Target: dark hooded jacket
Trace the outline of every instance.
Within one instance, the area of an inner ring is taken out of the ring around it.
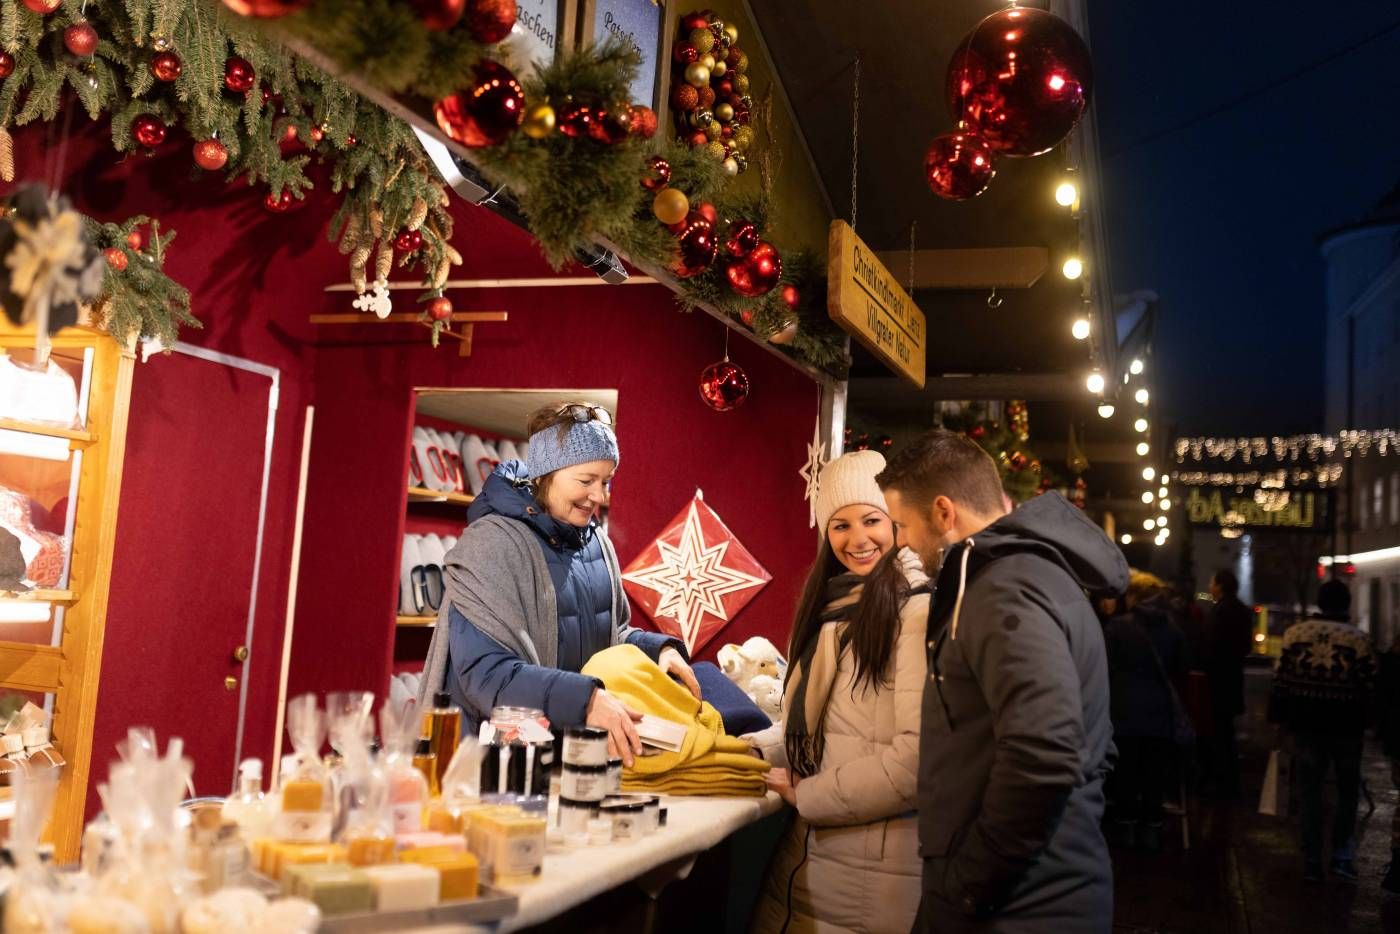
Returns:
[[[1056,493],[1038,497],[948,551],[937,578],[928,627],[930,680],[923,701],[919,791],[920,844],[924,860],[922,930],[937,932],[1108,932],[1112,926],[1112,875],[1109,853],[1099,826],[1104,807],[1103,782],[1113,757],[1108,674],[1101,628],[1085,592],[1122,592],[1128,584],[1128,568],[1120,551],[1085,515]]]
[[[1115,737],[1169,739],[1174,735],[1174,702],[1170,691],[1183,685],[1188,668],[1186,637],[1170,617],[1170,608],[1165,599],[1159,598],[1140,603],[1128,613],[1111,619],[1105,624],[1104,633],[1110,674],[1111,714]]]

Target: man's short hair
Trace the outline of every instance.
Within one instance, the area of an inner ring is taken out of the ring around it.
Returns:
[[[895,491],[917,508],[926,509],[937,496],[943,496],[982,515],[1001,515],[1004,511],[1003,489],[996,465],[985,451],[965,435],[942,429],[930,430],[895,455],[876,479],[882,489]]]
[[[1214,580],[1225,594],[1232,596],[1237,596],[1239,591],[1239,584],[1238,579],[1234,572],[1227,568],[1221,568],[1214,573]]]
[[[1335,620],[1349,620],[1352,599],[1349,587],[1340,580],[1332,579],[1322,584],[1319,588],[1316,601],[1319,613],[1323,617]]]

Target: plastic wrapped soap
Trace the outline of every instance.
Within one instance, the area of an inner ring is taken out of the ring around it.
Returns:
[[[399,864],[369,867],[363,870],[368,877],[374,892],[376,908],[381,911],[403,910],[429,907],[438,903],[440,886],[439,872],[426,866],[410,864]]]
[[[138,907],[122,899],[110,896],[93,895],[76,900],[69,915],[69,930],[74,934],[146,934],[150,930],[147,917]]]
[[[443,902],[477,898],[479,888],[479,867],[478,860],[470,854],[460,854],[440,859],[427,864],[439,872],[440,882],[439,896]]]
[[[233,930],[252,931],[266,909],[267,901],[263,895],[252,889],[239,887],[226,889],[195,900],[185,907],[181,915],[181,928],[184,934],[219,934]]]
[[[313,934],[319,928],[322,915],[316,905],[302,898],[284,898],[270,903],[267,907],[254,930],[254,934]]]
[[[326,915],[371,911],[374,904],[369,881],[364,871],[344,864],[294,866],[287,868],[284,881],[289,894],[310,900]]]

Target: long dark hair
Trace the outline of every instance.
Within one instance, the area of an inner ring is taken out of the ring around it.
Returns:
[[[852,647],[855,664],[854,688],[865,684],[876,690],[887,682],[886,671],[895,644],[898,626],[894,625],[910,590],[899,555],[899,548],[893,544],[863,581],[861,597],[848,622],[840,648]],[[793,673],[795,662],[817,635],[822,624],[821,617],[827,603],[827,583],[829,579],[847,571],[824,538],[821,551],[808,573],[794,619],[788,653],[788,678]]]

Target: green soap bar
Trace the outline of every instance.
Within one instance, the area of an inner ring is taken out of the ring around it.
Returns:
[[[287,894],[308,899],[317,905],[326,915],[373,911],[373,897],[368,877],[363,871],[347,864],[331,864],[314,864],[291,866],[284,871],[284,883]]]

